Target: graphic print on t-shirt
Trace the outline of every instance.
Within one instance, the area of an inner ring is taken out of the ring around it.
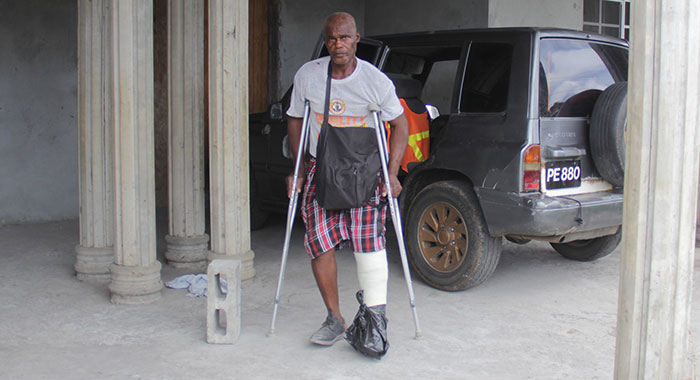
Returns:
[[[367,127],[366,116],[343,116],[345,109],[345,103],[341,99],[335,98],[330,101],[328,123],[335,127]],[[314,112],[315,118],[319,125],[322,124],[324,115],[322,113]]]
[[[394,86],[389,78],[369,62],[358,59],[357,66],[351,75],[345,78],[332,80],[331,91],[328,110],[330,124],[339,127],[361,127],[374,128],[374,121],[368,109],[369,103],[376,103],[381,109],[381,120],[393,120],[401,115],[403,109],[396,95]],[[293,90],[287,115],[294,118],[303,118],[305,101],[308,100],[311,106],[311,111],[309,119],[309,137],[308,146],[310,155],[315,156],[317,144],[323,118],[326,90],[327,68],[330,58],[327,56],[305,63],[295,76]]]
[[[330,108],[329,110],[331,114],[336,115],[342,114],[345,110],[345,103],[340,99],[336,98],[330,101]]]

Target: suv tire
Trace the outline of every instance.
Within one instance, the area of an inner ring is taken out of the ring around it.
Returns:
[[[488,232],[486,223],[475,193],[471,187],[461,181],[441,181],[428,186],[419,193],[410,205],[408,213],[406,238],[410,262],[422,280],[431,286],[442,290],[453,291],[462,290],[477,286],[489,278],[496,268],[500,258],[502,241],[501,237],[491,237]]]
[[[598,98],[593,109],[590,124],[590,146],[593,160],[600,175],[607,181],[617,187],[622,187],[624,182],[624,166],[625,156],[624,133],[626,126],[627,100],[627,82],[618,82],[608,87]]]
[[[621,240],[621,228],[614,234],[591,239],[573,241],[568,243],[550,243],[551,246],[562,256],[568,259],[582,262],[591,261],[607,256],[618,246]]]
[[[254,178],[251,178],[250,183],[250,227],[252,231],[260,229],[264,226],[270,214],[271,213],[261,208],[256,200],[257,196],[257,183]]]

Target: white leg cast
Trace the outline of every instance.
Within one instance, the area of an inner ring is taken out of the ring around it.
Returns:
[[[388,268],[386,250],[380,250],[380,251],[368,253],[360,253],[354,252],[354,256],[356,261],[358,278],[360,287],[363,291],[364,302],[368,307],[386,304],[387,300]]]

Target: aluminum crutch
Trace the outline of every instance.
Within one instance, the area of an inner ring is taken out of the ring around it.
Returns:
[[[401,218],[397,199],[393,197],[390,182],[388,168],[388,160],[386,136],[383,125],[380,120],[379,115],[380,109],[378,105],[374,104],[369,104],[369,110],[373,115],[376,128],[376,133],[382,167],[384,181],[386,186],[393,226],[397,237],[404,275],[409,295],[409,301],[412,311],[415,327],[415,339],[422,339],[422,333],[420,327],[416,308],[415,299],[411,277],[407,259],[403,235]]]
[[[296,188],[299,174],[300,164],[304,156],[304,150],[309,128],[310,105],[308,100],[305,100],[304,113],[303,115],[302,128],[297,153],[293,176],[292,187],[292,194],[289,199],[285,237],[282,255],[282,259],[275,299],[271,324],[267,335],[271,336],[275,334],[275,328],[276,320],[280,298],[281,290],[289,249],[291,234],[296,212],[298,195]]]

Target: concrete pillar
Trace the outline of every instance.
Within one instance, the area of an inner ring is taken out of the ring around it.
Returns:
[[[248,122],[248,0],[209,0],[209,44],[208,48],[209,60],[209,108],[211,215],[211,249],[209,261],[219,258],[235,258],[242,262],[241,279],[250,279],[256,274],[253,265],[254,254],[250,245]]]
[[[115,150],[115,262],[111,267],[112,281],[109,287],[112,294],[112,303],[145,303],[159,299],[162,286],[160,275],[161,265],[156,259],[154,152],[153,43],[153,5],[151,1],[133,0],[120,0],[112,2],[113,44],[113,58]]]
[[[700,241],[700,191],[698,191],[697,205],[696,208],[696,232],[695,236],[696,242],[696,247]],[[700,188],[700,181],[698,184],[699,190]]]
[[[86,281],[110,281],[110,268],[114,258],[113,243],[113,135],[111,107],[110,56],[110,17],[108,0],[78,0],[78,117],[79,139],[79,211],[80,243],[76,248],[76,260],[74,268],[78,279]]]
[[[626,148],[625,197],[620,289],[619,294],[615,379],[691,379],[693,375],[689,347],[689,321],[690,317],[698,177],[698,125],[700,34],[697,22],[700,17],[700,3],[696,0],[652,0],[633,3],[632,10],[631,51]]]
[[[168,3],[168,43],[169,107],[168,111],[169,145],[169,234],[165,238],[167,245],[165,256],[169,264],[175,267],[202,270],[206,267],[209,236],[205,234],[204,163],[204,0],[174,0]]]

